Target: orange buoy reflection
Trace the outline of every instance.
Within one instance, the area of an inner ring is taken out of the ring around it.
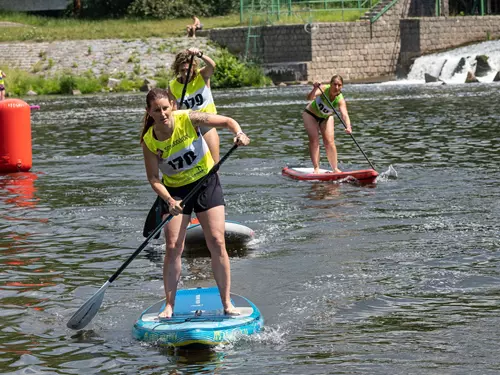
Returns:
[[[19,173],[0,174],[0,200],[4,200],[5,204],[14,205],[20,207],[32,207],[36,205],[38,200],[35,195],[36,189],[33,182],[38,178],[37,174],[28,172],[17,172]]]

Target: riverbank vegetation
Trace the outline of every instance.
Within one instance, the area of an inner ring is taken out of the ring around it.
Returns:
[[[145,79],[133,72],[129,74],[120,72],[112,74],[104,74],[97,76],[90,70],[81,74],[77,75],[70,71],[63,71],[52,76],[39,75],[19,69],[0,66],[0,69],[6,72],[6,90],[9,97],[23,97],[32,92],[38,95],[72,94],[76,91],[85,94],[103,92],[120,92],[139,91],[145,84]],[[224,88],[247,87],[251,86],[258,87],[270,85],[272,81],[263,74],[261,67],[251,62],[245,63],[224,49],[220,49],[214,58],[218,67],[211,79],[211,87],[215,89]],[[169,80],[174,78],[173,73],[165,69],[159,69],[152,77],[147,79],[148,82],[154,81],[157,87],[167,88]],[[114,78],[114,85],[109,85],[110,78]]]

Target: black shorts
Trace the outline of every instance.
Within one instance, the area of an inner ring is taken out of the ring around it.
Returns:
[[[225,203],[223,193],[218,174],[216,172],[204,183],[199,191],[184,205],[183,214],[190,215],[194,211],[195,213],[207,211],[208,209],[219,206],[225,206]],[[166,187],[172,197],[177,200],[182,199],[187,196],[198,183],[199,181],[180,187],[175,188],[173,187]],[[168,209],[164,212],[168,214]]]
[[[204,126],[201,126],[199,127],[202,135],[204,135],[210,131],[211,130],[216,128]]]
[[[1,84],[0,85],[0,91],[4,91],[5,90],[5,86]]]
[[[321,125],[323,121],[325,121],[328,119],[320,117],[315,114],[307,109],[304,109],[304,112],[308,114],[314,118],[318,123],[318,125]]]

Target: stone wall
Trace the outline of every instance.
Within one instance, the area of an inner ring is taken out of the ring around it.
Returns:
[[[70,0],[0,0],[0,9],[4,10],[15,11],[40,11],[61,10],[65,10],[68,6],[70,4]]]
[[[500,38],[500,16],[469,16],[465,17],[429,17],[410,19],[402,19],[400,23],[401,35],[401,47],[400,64],[403,70],[407,70],[415,58],[423,55],[457,47],[470,43]]]
[[[2,52],[0,56],[0,67],[14,67],[41,75],[50,76],[62,72],[69,72],[76,75],[90,71],[97,76],[107,74],[112,76],[132,74],[141,78],[152,77],[160,70],[169,70],[177,52],[190,47],[196,47],[213,56],[216,50],[214,47],[210,46],[208,38],[199,38],[193,39],[180,37],[167,39],[157,38],[152,38],[141,40],[121,40],[117,39],[95,40],[61,41],[36,43],[32,42],[12,42],[0,43],[0,48]]]
[[[259,27],[252,27],[249,50],[263,65],[266,71],[277,81],[283,80],[328,81],[334,73],[340,74],[348,81],[361,81],[394,79],[397,73],[406,71],[413,58],[424,54],[453,48],[469,43],[487,40],[487,34],[491,38],[500,38],[500,16],[440,17],[407,18],[414,0],[400,0],[372,25],[367,19],[354,22],[324,23],[315,23],[312,30],[307,31],[303,25],[283,25]],[[210,32],[211,39],[228,48],[231,52],[244,55],[246,51],[247,36],[250,29],[246,28],[215,29]],[[443,0],[441,4],[442,10],[447,11],[448,2]]]

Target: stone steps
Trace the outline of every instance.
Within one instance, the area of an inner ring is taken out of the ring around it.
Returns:
[[[392,0],[381,0],[381,1],[371,9],[364,14],[364,15],[359,18],[363,20],[368,20],[379,14],[379,13],[384,7],[392,2]]]

